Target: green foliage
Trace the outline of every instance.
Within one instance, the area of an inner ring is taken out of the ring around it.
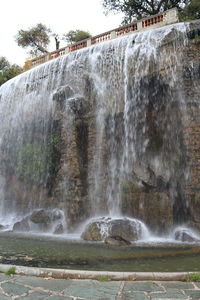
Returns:
[[[101,282],[107,282],[111,280],[109,276],[105,275],[103,275],[99,277],[98,278],[97,280]]]
[[[200,273],[194,273],[192,274],[188,274],[184,279],[184,281],[196,282],[200,282]]]
[[[135,17],[139,19],[142,18],[143,15],[147,16],[149,15],[153,15],[166,10],[169,9],[176,7],[176,8],[181,9],[190,1],[188,0],[150,0],[152,1],[146,0],[128,0],[130,1],[124,0],[103,0],[103,8],[104,6],[106,12],[123,13],[124,15],[123,23],[130,23]]]
[[[30,52],[29,53],[33,56],[37,56],[43,54],[48,53],[47,48],[50,42],[50,34],[51,30],[44,25],[40,23],[35,26],[27,30],[19,30],[16,37],[16,41],[20,47],[25,48],[31,48]]]
[[[183,21],[187,21],[191,20],[200,19],[200,1],[198,0],[192,0],[189,4],[185,6],[183,10],[180,13],[180,20]]]
[[[0,71],[4,70],[5,68],[10,67],[10,63],[8,61],[5,57],[0,57]]]
[[[15,64],[11,65],[5,57],[0,57],[0,86],[7,81],[12,78],[18,75],[22,72],[22,68],[19,66]]]
[[[10,267],[5,273],[5,274],[11,276],[9,275],[14,275],[16,272],[16,267],[14,266],[12,267]]]
[[[76,30],[74,31],[72,30],[70,31],[66,34],[63,35],[63,40],[68,41],[66,42],[73,44],[71,43],[75,43],[81,41],[90,37],[91,37],[91,34],[89,32],[80,30]]]

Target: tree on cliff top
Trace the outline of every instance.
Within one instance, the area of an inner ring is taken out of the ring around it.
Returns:
[[[16,40],[19,46],[23,48],[29,48],[31,49],[29,53],[33,56],[36,56],[48,53],[47,48],[50,42],[50,38],[49,33],[50,35],[51,30],[44,25],[40,23],[33,27],[28,30],[19,30],[16,37]]]
[[[18,75],[22,72],[22,68],[19,66],[15,64],[11,65],[8,60],[4,57],[0,57],[0,86],[7,81],[12,78]]]
[[[200,19],[200,0],[192,0],[189,4],[185,6],[185,7],[182,11],[180,15],[181,16],[181,20],[184,21],[191,20]]]
[[[161,12],[175,7],[179,9],[183,8],[185,4],[189,3],[191,1],[187,0],[103,0],[103,6],[105,9],[106,13],[110,12],[111,11],[116,13],[121,12],[125,15],[124,16],[123,23],[130,23],[135,17],[139,19],[144,15],[153,15]]]
[[[81,41],[90,37],[91,37],[91,34],[89,32],[81,30],[70,30],[69,32],[63,35],[63,40],[64,40],[71,44],[74,43]]]

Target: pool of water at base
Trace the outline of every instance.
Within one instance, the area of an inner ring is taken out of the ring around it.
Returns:
[[[62,238],[54,238],[47,236],[35,236],[4,233],[0,235],[0,263],[39,267],[59,268],[66,269],[93,270],[115,271],[132,272],[171,272],[194,271],[200,271],[200,245],[188,244],[133,244],[129,246],[119,247],[107,245],[102,243],[88,242],[84,242],[80,240],[70,240]]]

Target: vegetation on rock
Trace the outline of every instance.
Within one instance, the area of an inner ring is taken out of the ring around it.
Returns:
[[[11,276],[9,275],[14,275],[16,272],[16,267],[14,266],[12,267],[10,267],[5,273],[5,274]]]
[[[200,282],[200,273],[191,273],[193,274],[188,274],[185,278],[184,276],[184,281],[195,282]]]

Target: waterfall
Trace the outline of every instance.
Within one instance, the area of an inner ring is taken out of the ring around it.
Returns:
[[[170,198],[167,205],[173,207],[178,200],[182,210],[186,210],[182,189],[188,175],[188,170],[184,154],[182,119],[185,114],[185,100],[182,91],[182,79],[180,70],[183,58],[182,51],[187,42],[187,24],[177,24],[158,29],[128,35],[74,52],[46,63],[20,75],[4,84],[0,89],[0,187],[1,191],[0,202],[0,225],[10,226],[39,210],[57,210],[65,213],[64,231],[74,231],[80,223],[91,217],[106,216],[118,218],[124,215],[141,219],[144,213],[148,220],[148,208],[144,211],[145,202],[130,204],[129,198],[143,190],[147,191],[156,190],[156,194],[167,191],[164,196]],[[160,201],[162,207],[165,199]],[[36,219],[32,215],[31,222]]]

